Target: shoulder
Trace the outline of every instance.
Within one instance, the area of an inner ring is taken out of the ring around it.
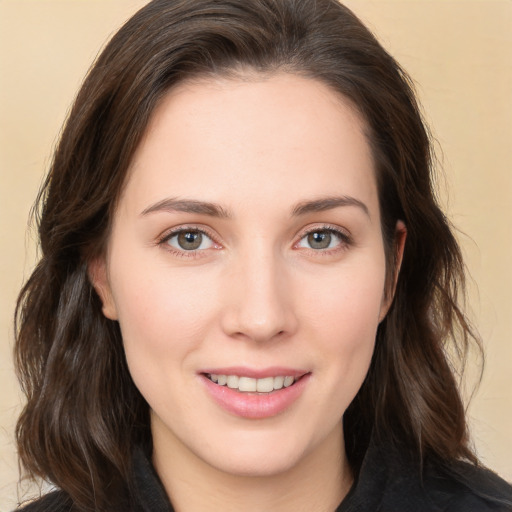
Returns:
[[[431,457],[421,460],[415,450],[401,444],[378,441],[371,440],[351,491],[339,506],[337,512],[474,512],[512,512],[512,486],[490,471],[464,462],[457,461],[447,462]]]
[[[74,508],[71,500],[67,494],[60,490],[56,490],[45,495],[38,499],[20,507],[16,512],[73,512]]]
[[[337,512],[366,512],[370,511],[393,512],[512,512],[512,486],[492,472],[480,466],[457,460],[446,461],[432,455],[421,458],[415,449],[402,443],[385,441],[381,439],[372,438],[370,442],[354,486],[350,493],[339,508]]]
[[[439,510],[449,512],[501,512],[512,511],[512,486],[494,473],[484,468],[463,462],[457,462],[447,465],[426,466],[423,482],[424,490],[429,499]]]

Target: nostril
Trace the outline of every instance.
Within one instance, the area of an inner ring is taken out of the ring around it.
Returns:
[[[287,297],[280,297],[279,291],[267,286],[257,287],[252,285],[250,293],[245,293],[241,296],[235,292],[229,294],[221,315],[222,328],[224,332],[234,339],[262,342],[274,340],[282,340],[289,335],[295,332],[297,325],[297,321],[293,307],[293,302]]]

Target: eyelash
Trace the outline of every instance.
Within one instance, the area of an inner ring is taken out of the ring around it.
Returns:
[[[349,248],[353,243],[351,236],[346,232],[337,227],[329,225],[320,225],[308,229],[301,234],[299,239],[293,246],[294,248],[298,247],[299,243],[312,233],[328,233],[336,236],[339,240],[339,244],[332,248],[321,249],[305,248],[305,249],[318,256],[329,256]]]
[[[207,249],[185,250],[174,249],[169,243],[172,238],[182,233],[191,232],[198,233],[210,239],[215,249],[219,249],[222,245],[217,242],[215,237],[206,229],[195,226],[181,226],[179,227],[167,232],[157,240],[157,245],[165,246],[163,247],[174,256],[185,258],[197,258],[203,256]]]
[[[209,238],[213,244],[213,248],[219,249],[223,246],[216,241],[216,237],[206,229],[195,226],[181,226],[165,233],[157,240],[157,245],[165,246],[165,249],[175,256],[185,258],[196,258],[204,256],[207,249],[181,250],[173,248],[169,243],[172,238],[182,233],[190,232],[199,233]],[[339,239],[339,243],[336,247],[323,249],[305,248],[304,249],[311,252],[316,255],[327,256],[345,250],[353,244],[352,238],[345,232],[336,227],[328,225],[321,225],[309,229],[301,233],[299,240],[293,244],[293,248],[298,250],[300,242],[309,235],[313,233],[328,233],[334,235]]]

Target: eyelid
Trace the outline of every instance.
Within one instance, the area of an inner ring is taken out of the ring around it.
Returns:
[[[315,224],[309,225],[302,229],[296,234],[297,238],[302,238],[307,235],[313,232],[320,231],[330,231],[335,233],[339,233],[343,238],[350,239],[353,237],[347,229],[337,225],[331,224],[317,223]]]
[[[167,230],[157,237],[156,241],[156,245],[165,246],[165,250],[183,257],[193,257],[206,252],[210,249],[218,249],[222,248],[222,244],[219,240],[219,237],[214,234],[208,227],[200,225],[188,224],[187,224],[174,227]],[[167,243],[171,238],[183,232],[187,232],[188,231],[196,231],[206,236],[212,240],[213,244],[213,248],[203,249],[197,249],[188,251],[176,249]]]
[[[219,237],[207,226],[194,224],[184,224],[169,229],[163,232],[156,240],[156,245],[166,245],[164,249],[181,257],[197,257],[203,255],[213,248],[191,250],[189,251],[176,249],[166,243],[171,238],[184,231],[197,231],[211,239],[214,245],[213,249],[219,249],[223,248],[223,243],[219,241]],[[293,249],[299,249],[298,245],[303,238],[317,231],[328,231],[339,237],[341,243],[339,247],[323,249],[315,249],[311,248],[310,251],[319,254],[327,254],[345,249],[349,246],[353,244],[352,236],[347,229],[336,225],[328,224],[315,224],[303,228],[296,236],[296,240],[293,244]],[[304,250],[309,250],[305,247]]]
[[[341,247],[326,249],[315,249],[311,248],[310,250],[316,253],[326,253],[342,249],[353,244],[352,235],[345,229],[339,226],[328,224],[315,224],[317,225],[309,226],[300,231],[297,237],[297,241],[293,243],[293,248],[299,248],[298,245],[305,237],[312,233],[322,231],[327,231],[332,233],[339,237],[341,241]]]

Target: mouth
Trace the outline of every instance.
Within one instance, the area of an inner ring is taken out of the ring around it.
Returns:
[[[234,375],[228,375],[208,373],[205,376],[211,381],[219,386],[224,386],[239,392],[246,393],[268,394],[281,389],[290,387],[302,377],[286,375],[260,378],[254,378],[246,376]]]
[[[207,393],[217,405],[232,415],[248,419],[263,419],[273,417],[282,413],[299,400],[310,382],[311,372],[296,370],[288,368],[269,368],[262,370],[230,367],[230,368],[204,370],[200,374]]]

